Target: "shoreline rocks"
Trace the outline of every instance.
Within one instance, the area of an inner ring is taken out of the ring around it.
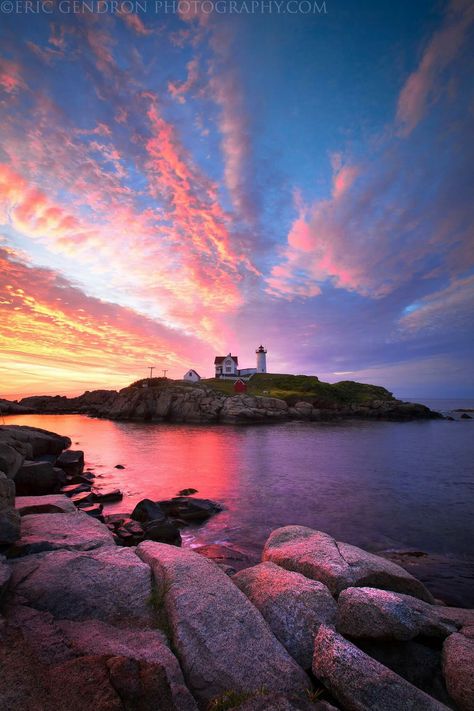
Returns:
[[[271,561],[289,570],[301,573],[307,577],[324,583],[336,597],[341,591],[350,587],[375,587],[408,594],[430,603],[434,603],[434,598],[422,583],[401,567],[381,557],[345,543],[335,541],[332,537],[325,533],[301,526],[288,526],[273,531],[264,546],[263,560]]]
[[[238,394],[230,396],[218,390],[203,385],[193,386],[180,382],[172,381],[159,387],[128,387],[118,391],[101,390],[88,392],[70,399],[64,396],[36,396],[23,399],[18,405],[33,413],[58,414],[75,413],[116,420],[187,423],[198,424],[252,424],[293,421],[324,421],[338,419],[408,420],[441,418],[441,415],[420,404],[403,402],[395,399],[372,399],[362,403],[315,400],[311,402],[304,400],[289,403],[282,399],[261,395]]]
[[[189,689],[200,701],[207,702],[229,690],[256,692],[264,686],[275,692],[303,694],[310,684],[307,676],[273,635],[258,611],[225,573],[210,561],[190,550],[180,549],[153,542],[144,542],[137,547],[137,555],[151,567],[158,593],[162,598],[169,625],[172,642],[181,664]]]
[[[53,469],[64,439],[50,433],[15,430],[15,437],[0,429],[20,458],[9,456],[10,476],[0,474],[0,515],[15,513],[15,540],[0,543],[8,557],[0,556],[0,707],[6,711],[33,707],[46,711],[127,711],[162,707],[174,711],[230,709],[246,711],[473,711],[474,611],[437,604],[425,586],[406,570],[385,558],[333,539],[328,534],[301,526],[289,526],[273,531],[265,544],[262,563],[254,564],[243,554],[223,546],[204,546],[195,550],[143,539],[144,535],[163,537],[166,527],[179,536],[179,526],[202,522],[222,509],[216,502],[183,496],[161,501],[142,500],[131,514],[103,515],[102,505],[93,502],[92,477],[83,474],[83,452],[74,452],[60,460],[72,467],[66,474],[65,493],[15,497],[15,476],[38,452]],[[26,465],[29,474],[45,470]]]

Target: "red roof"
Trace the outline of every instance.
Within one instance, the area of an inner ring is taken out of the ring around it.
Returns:
[[[228,356],[216,356],[214,362],[214,364],[221,364]],[[239,357],[230,355],[231,359],[235,362],[236,365],[238,365],[238,358]]]

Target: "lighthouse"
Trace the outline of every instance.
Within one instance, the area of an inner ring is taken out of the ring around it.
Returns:
[[[266,356],[267,350],[261,344],[256,351],[257,359],[257,373],[267,373],[266,364]]]

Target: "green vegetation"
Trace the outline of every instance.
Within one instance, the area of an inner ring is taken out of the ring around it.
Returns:
[[[322,382],[315,376],[280,374],[256,374],[251,377],[247,384],[247,393],[251,395],[266,395],[283,399],[292,404],[298,401],[307,401],[322,407],[333,404],[355,403],[360,404],[375,400],[393,400],[393,395],[383,387],[349,381],[343,381],[333,384]],[[200,382],[198,386],[202,384],[229,395],[234,395],[234,380],[207,379]]]
[[[127,386],[132,388],[151,387],[165,387],[182,381],[175,381],[168,378],[162,377],[154,377],[152,378],[146,378],[138,380]]]
[[[147,602],[153,610],[154,616],[154,620],[156,627],[162,631],[166,637],[170,640],[172,631],[167,616],[164,604],[165,602],[165,596],[169,589],[168,585],[165,582],[159,589],[157,585],[153,580],[151,593],[147,600]]]
[[[230,690],[226,692],[221,696],[212,700],[209,704],[207,708],[208,711],[225,711],[236,708],[248,700],[260,696],[266,696],[270,692],[263,688],[255,692],[238,692],[234,690]]]
[[[361,404],[376,400],[394,400],[393,395],[383,387],[351,381],[342,381],[332,384],[320,381],[316,376],[281,374],[267,374],[254,374],[247,383],[247,394],[258,396],[269,396],[283,399],[290,405],[294,404],[299,401],[306,401],[311,403],[316,407],[331,407],[331,405],[341,405],[350,403]],[[157,377],[152,379],[147,378],[134,382],[128,387],[139,388],[144,386],[158,388],[178,385],[182,387],[197,388],[205,386],[220,392],[228,396],[234,395],[234,379],[204,379],[197,383],[186,383],[180,380]]]

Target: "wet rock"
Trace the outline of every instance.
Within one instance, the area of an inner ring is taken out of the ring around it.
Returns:
[[[114,468],[122,470],[125,469],[125,466],[120,464],[116,464]]]
[[[470,419],[468,420],[472,419],[472,416],[468,415],[467,413],[463,413],[462,415],[461,413],[460,419]]]
[[[456,631],[457,626],[448,620],[444,620],[429,604],[410,596],[374,588],[364,588],[358,587],[344,589],[339,596],[338,603],[337,630],[344,635],[352,637],[407,641],[421,635],[443,639]]]
[[[50,462],[44,461],[32,462],[34,461],[25,461],[18,471],[15,477],[16,494],[22,496],[50,494],[58,491],[61,486],[64,482],[64,474],[61,469],[54,467]]]
[[[0,545],[8,545],[15,542],[20,536],[20,518],[19,513],[14,509],[15,495],[15,486],[13,481],[7,477],[4,473],[0,471]]]
[[[52,495],[34,496],[20,496],[16,497],[15,506],[17,511],[23,516],[32,514],[75,513],[75,508],[73,503],[67,496],[59,494],[50,494]]]
[[[90,506],[94,501],[93,495],[91,491],[86,491],[78,493],[71,496],[70,499],[74,506],[78,508],[82,508],[86,506]]]
[[[449,693],[456,703],[461,711],[474,711],[474,639],[458,632],[445,639],[443,650],[443,672],[447,688]]]
[[[60,549],[75,550],[91,550],[103,546],[113,546],[114,542],[111,533],[104,524],[78,511],[74,513],[57,514],[53,516],[49,514],[40,514],[30,515],[22,517],[21,537],[12,547],[11,552],[13,556],[21,556]]]
[[[77,475],[71,476],[66,475],[67,484],[82,484],[86,485],[90,488],[92,483],[96,476],[90,472],[85,472],[81,475]]]
[[[23,604],[38,610],[49,612],[55,619],[80,621],[96,619],[118,626],[152,627],[154,620],[150,600],[152,595],[151,574],[150,568],[138,558],[133,550],[114,546],[107,546],[93,551],[81,552],[64,550],[56,551],[40,556],[31,556],[14,562],[9,597],[11,604]],[[97,523],[92,519],[86,517],[90,522]]]
[[[222,511],[222,505],[207,499],[201,499],[186,497],[183,496],[157,502],[163,512],[169,516],[178,518],[188,522],[201,522],[206,520],[213,515]]]
[[[192,495],[199,492],[197,491],[199,490],[192,488],[187,488],[180,490],[177,495],[178,496],[187,496]]]
[[[103,522],[103,515],[102,517],[103,510],[103,506],[100,504],[94,504],[81,507],[81,511],[86,514]]]
[[[61,621],[57,623],[73,650],[79,654],[106,655],[120,656],[140,662],[145,662],[154,666],[156,674],[160,677],[164,675],[172,697],[177,709],[184,711],[193,711],[197,708],[194,700],[185,685],[179,663],[168,647],[165,636],[157,629],[129,629],[117,628],[98,620],[89,620],[84,622]],[[159,704],[155,707],[159,710],[163,706]]]
[[[143,524],[144,536],[148,540],[172,544],[172,545],[181,546],[181,536],[178,528],[172,521],[166,520],[161,520],[157,521],[153,521]]]
[[[64,470],[69,475],[81,475],[84,468],[84,452],[79,450],[66,450],[59,456],[56,462],[57,466]]]
[[[204,703],[231,689],[240,692],[255,691],[265,686],[275,692],[304,693],[309,684],[308,678],[273,635],[260,614],[234,584],[216,565],[191,551],[153,542],[144,542],[138,546],[137,553],[153,570],[157,592],[162,599],[170,630],[173,647],[180,661],[188,686],[193,694]]]
[[[366,654],[332,629],[321,626],[315,640],[313,664],[313,674],[322,682],[344,709],[362,711],[447,711],[447,707],[426,694]]]
[[[337,606],[328,589],[324,584],[309,579],[298,573],[288,571],[270,562],[266,562],[244,570],[233,576],[232,580],[261,613],[275,635],[301,667],[310,669],[313,655],[314,638],[321,624],[332,626],[336,620]]]
[[[92,489],[92,495],[93,501],[103,503],[110,503],[120,501],[123,499],[123,494],[120,490],[116,489],[110,490],[106,490]]]
[[[87,483],[83,483],[69,484],[61,487],[61,493],[69,497],[86,492],[91,492],[91,487],[90,483],[86,482]]]
[[[402,568],[383,558],[346,543],[337,542],[328,534],[301,526],[289,526],[273,531],[265,545],[262,560],[274,562],[282,567],[302,574],[309,578],[323,582],[335,596],[345,588],[359,586],[386,589],[411,595],[427,602],[434,602],[433,598],[423,584]]]
[[[160,506],[156,503],[149,499],[142,499],[135,507],[130,516],[133,519],[142,523],[153,521],[165,520],[166,516]]]

